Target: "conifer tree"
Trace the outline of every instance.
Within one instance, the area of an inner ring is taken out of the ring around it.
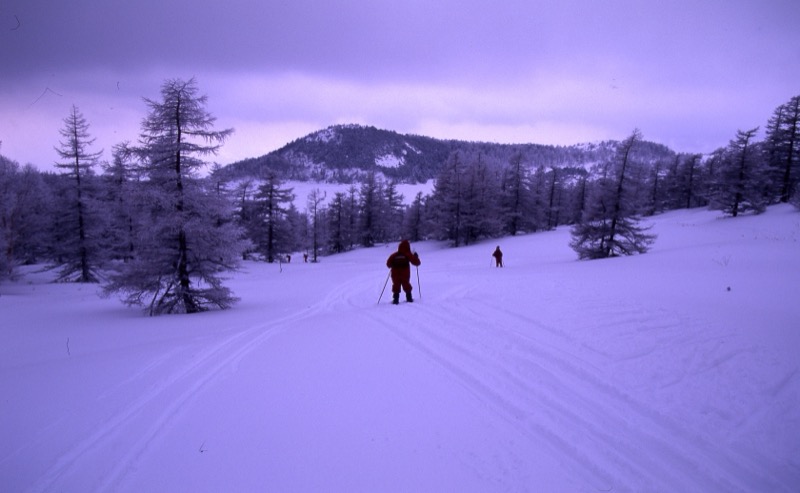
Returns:
[[[18,163],[0,155],[0,279],[13,277],[16,265],[35,263],[45,256],[49,246],[48,228],[53,209],[50,205],[52,194],[42,178],[42,174],[30,164],[20,167]]]
[[[505,171],[500,192],[500,211],[505,223],[504,230],[513,236],[525,228],[525,210],[527,209],[528,195],[528,172],[523,160],[522,152],[517,152],[513,154]]]
[[[277,255],[289,252],[292,244],[291,231],[287,216],[289,204],[295,199],[291,188],[284,188],[281,180],[274,173],[270,173],[264,183],[260,186],[256,199],[260,229],[259,239],[258,243],[268,262],[273,263]]]
[[[93,176],[93,169],[103,151],[92,152],[88,149],[95,141],[89,133],[89,124],[77,107],[73,105],[69,114],[63,121],[64,125],[60,131],[62,139],[56,150],[61,160],[54,165],[58,168],[64,170],[63,175],[73,183],[66,191],[64,208],[60,212],[62,216],[63,236],[56,246],[57,258],[56,263],[61,267],[57,280],[62,281],[89,282],[99,282],[98,272],[101,263],[100,234],[100,218],[93,201],[91,183]]]
[[[438,238],[451,241],[456,248],[463,242],[464,232],[464,210],[466,197],[465,192],[465,167],[458,152],[452,153],[442,167],[434,187],[432,198],[435,215],[434,221]]]
[[[359,202],[359,193],[357,188],[355,185],[351,185],[348,189],[346,202],[345,202],[348,225],[347,231],[349,232],[348,239],[348,250],[353,249],[358,242]]]
[[[527,221],[532,231],[547,230],[547,220],[548,186],[547,171],[543,165],[538,165],[531,176],[530,187],[530,200]]]
[[[562,193],[561,170],[553,165],[549,171],[550,179],[546,212],[546,218],[547,229],[550,230],[554,229],[560,225],[560,216]]]
[[[140,236],[134,259],[124,265],[105,287],[106,294],[121,293],[126,304],[148,306],[150,314],[192,313],[215,308],[229,308],[236,300],[230,290],[222,284],[220,273],[235,269],[246,243],[241,239],[242,231],[227,219],[232,217],[230,202],[210,188],[208,181],[199,178],[199,170],[207,164],[201,158],[215,153],[233,130],[213,131],[214,118],[206,110],[207,96],[199,96],[195,80],[172,79],[165,82],[161,89],[161,101],[145,99],[149,112],[143,123],[137,152],[141,160],[145,177],[141,186],[150,207],[146,210],[148,227]]]
[[[327,209],[328,220],[329,242],[328,248],[331,253],[341,253],[347,250],[350,236],[347,202],[347,197],[345,193],[341,192],[337,192],[331,202]]]
[[[323,203],[326,197],[326,193],[316,188],[309,193],[307,200],[307,213],[310,229],[310,245],[312,250],[311,257],[314,263],[318,262],[318,256],[324,243],[325,224],[323,219],[325,214]]]
[[[634,147],[641,139],[640,131],[636,130],[627,139],[620,143],[616,157],[612,162],[603,164],[596,172],[598,176],[593,185],[582,220],[571,229],[572,240],[570,245],[578,254],[580,259],[593,259],[646,252],[655,239],[654,235],[646,233],[646,229],[639,225],[640,204],[638,202],[638,192],[642,183],[636,183],[634,179],[637,164],[633,158]]]
[[[132,259],[135,249],[136,238],[141,228],[147,226],[140,223],[137,208],[141,209],[142,204],[137,203],[138,189],[141,183],[137,178],[136,165],[134,161],[135,154],[127,142],[113,147],[111,163],[104,164],[103,187],[105,194],[103,198],[104,206],[108,211],[108,220],[106,226],[106,237],[105,246],[107,250],[106,257],[126,262]]]
[[[415,196],[414,200],[406,210],[404,219],[403,236],[413,242],[422,241],[426,236],[425,211],[425,200],[422,192],[418,192]]]
[[[765,142],[768,155],[768,163],[778,201],[785,203],[789,201],[794,194],[798,193],[798,183],[800,183],[800,95],[793,97],[786,103],[777,107],[768,123]]]
[[[703,172],[701,154],[692,154],[690,155],[680,155],[680,159],[675,171],[674,176],[670,176],[670,193],[669,204],[669,209],[688,208],[703,206],[708,203],[704,198],[704,190],[706,178]]]
[[[759,144],[753,140],[759,128],[755,128],[747,131],[738,131],[735,139],[731,140],[724,153],[711,207],[734,217],[746,212],[752,211],[758,214],[765,210],[767,203],[767,198],[766,194],[768,181],[767,170]]]
[[[390,180],[385,186],[383,190],[383,211],[381,221],[385,226],[383,233],[382,241],[399,240],[403,226],[404,207],[403,202],[404,198],[402,194],[398,192],[396,181]]]
[[[256,201],[254,197],[257,190],[253,178],[240,181],[232,193],[233,196],[235,220],[238,226],[245,231],[245,235],[250,241],[250,246],[242,253],[242,260],[247,259],[249,255],[254,253],[262,231],[257,208],[258,209]]]
[[[496,237],[502,229],[502,223],[500,219],[498,200],[499,196],[499,187],[480,154],[477,159],[470,164],[465,172],[464,195],[462,214],[463,219],[462,223],[463,239],[465,244],[469,244],[481,238]]]
[[[367,175],[360,188],[360,201],[359,205],[360,211],[360,230],[361,244],[366,247],[374,246],[376,242],[382,240],[384,226],[381,222],[382,216],[382,184],[374,172],[372,172]]]

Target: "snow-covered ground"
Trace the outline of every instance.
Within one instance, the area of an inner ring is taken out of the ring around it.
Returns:
[[[149,318],[114,299],[99,299],[97,286],[47,284],[49,274],[30,272],[18,282],[0,284],[0,489],[5,492],[40,491],[481,492],[510,491],[585,492],[795,492],[800,490],[800,212],[779,206],[762,215],[731,219],[703,210],[673,212],[651,219],[659,239],[647,255],[581,262],[568,246],[568,229],[450,249],[434,242],[413,245],[422,258],[415,304],[390,305],[388,294],[377,304],[387,273],[384,264],[394,244],[322,259],[320,264],[247,264],[227,282],[242,299],[231,311]],[[506,268],[492,268],[490,255],[497,243],[505,252]]]

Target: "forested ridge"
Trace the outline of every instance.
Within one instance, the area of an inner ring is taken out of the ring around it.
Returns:
[[[145,306],[151,314],[191,312],[231,306],[237,299],[223,286],[221,273],[234,268],[240,260],[286,261],[291,254],[304,253],[313,263],[328,255],[401,239],[445,241],[456,247],[485,239],[548,230],[568,224],[572,230],[571,246],[581,260],[644,253],[657,238],[649,233],[641,218],[676,208],[710,207],[731,216],[763,212],[769,204],[792,202],[800,207],[800,95],[775,108],[764,127],[764,140],[758,140],[759,128],[740,130],[729,142],[708,155],[679,153],[650,141],[636,128],[623,140],[563,147],[532,144],[514,145],[440,140],[355,125],[333,126],[299,139],[270,154],[202,172],[233,130],[218,130],[194,79],[165,81],[161,100],[148,101],[139,142],[116,145],[107,161],[93,145],[91,126],[76,106],[62,122],[60,142],[56,143],[57,172],[43,172],[0,155],[0,279],[12,277],[20,264],[44,264],[59,270],[60,281],[103,282],[106,293],[119,295],[128,304]],[[288,179],[319,183],[305,199],[306,207],[301,211]],[[397,185],[433,180],[431,193],[402,198]],[[347,191],[327,195],[325,182],[349,183]]]
[[[572,167],[587,168],[593,164],[612,158],[617,141],[609,141],[562,146],[527,143],[507,144],[436,139],[424,136],[405,134],[373,127],[352,124],[331,126],[295,140],[276,150],[265,155],[232,163],[217,170],[217,175],[224,179],[264,178],[271,174],[286,180],[343,183],[356,183],[362,181],[366,174],[373,172],[400,183],[421,183],[436,178],[443,164],[452,153],[458,152],[469,159],[479,156],[489,167],[502,170],[515,155],[521,155],[524,161],[547,167]],[[642,141],[638,150],[641,157],[649,161],[673,157],[676,152],[660,144]]]

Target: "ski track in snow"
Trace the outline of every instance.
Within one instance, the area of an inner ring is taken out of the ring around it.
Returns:
[[[99,399],[108,398],[113,394],[135,396],[133,400],[118,405],[119,411],[98,424],[91,434],[73,445],[61,456],[28,491],[62,491],[65,485],[73,484],[70,475],[85,475],[87,464],[112,462],[113,466],[103,471],[97,484],[91,485],[92,491],[111,491],[118,487],[121,479],[136,466],[137,459],[145,453],[151,441],[170,425],[170,421],[181,413],[183,407],[221,372],[235,371],[238,362],[259,346],[291,325],[320,311],[326,304],[321,304],[282,318],[240,330],[210,345],[206,341],[209,337],[200,337],[190,346],[161,354],[127,379],[100,395]],[[117,442],[123,439],[131,425],[146,430],[132,443],[128,443],[122,451]],[[178,354],[189,355],[189,363],[176,367],[173,362]],[[146,392],[140,393],[140,381],[149,381]],[[46,442],[46,432],[39,441]]]
[[[614,382],[606,381],[595,366],[569,351],[572,346],[567,335],[525,314],[494,306],[470,295],[467,289],[455,289],[428,305],[421,301],[410,308],[417,313],[388,314],[380,310],[371,312],[371,323],[385,328],[441,366],[489,408],[534,443],[547,443],[558,456],[572,463],[571,469],[581,471],[585,483],[601,491],[714,491],[743,492],[756,491],[768,484],[771,491],[781,491],[782,486],[762,471],[754,470],[746,460],[726,453],[700,436],[700,430],[691,430],[619,389]],[[606,305],[600,317],[607,325],[639,330],[653,317],[636,315],[641,312],[634,307]],[[519,331],[516,327],[534,327],[535,333],[547,334],[541,341]],[[486,322],[481,324],[463,322],[478,314]],[[730,354],[710,364],[716,366],[736,355]],[[669,328],[664,325],[646,327],[651,330]],[[426,323],[409,323],[407,316]],[[563,430],[571,430],[571,435],[563,436]]]

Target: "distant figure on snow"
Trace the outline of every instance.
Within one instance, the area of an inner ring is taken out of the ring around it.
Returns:
[[[492,255],[495,259],[495,266],[498,267],[503,267],[503,262],[502,260],[503,254],[501,251],[499,246],[498,245],[495,251],[494,251]]]
[[[403,240],[400,243],[396,252],[389,256],[386,263],[387,267],[391,269],[393,304],[398,304],[401,288],[406,293],[406,302],[413,302],[412,291],[412,286],[410,282],[410,278],[411,274],[410,265],[419,266],[421,262],[417,253],[412,251],[408,240]]]

